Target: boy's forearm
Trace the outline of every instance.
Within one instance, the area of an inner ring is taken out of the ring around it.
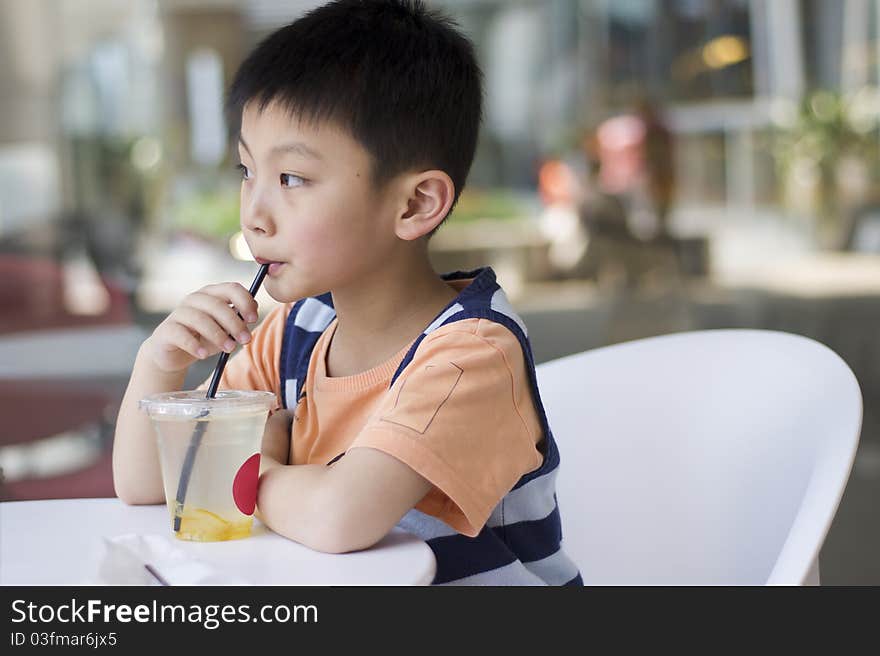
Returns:
[[[113,448],[113,477],[115,490],[120,499],[129,504],[163,503],[165,499],[154,429],[148,416],[138,408],[139,401],[148,395],[168,391],[181,390],[185,377],[186,371],[169,374],[156,369],[144,355],[144,345],[138,353],[129,383],[121,404],[116,424]]]
[[[344,457],[329,467],[325,465],[283,465],[266,453],[258,488],[257,505],[260,519],[275,532],[320,551],[339,553],[369,548],[383,538],[407,512],[429,493],[433,485],[403,462],[374,448],[351,448]]]
[[[325,465],[283,465],[269,458],[259,481],[257,505],[257,517],[273,531],[316,550],[331,553],[338,553],[369,547],[373,542],[361,543],[362,539],[356,535],[358,523],[346,520],[343,501],[330,499],[331,494],[326,483],[329,470]]]

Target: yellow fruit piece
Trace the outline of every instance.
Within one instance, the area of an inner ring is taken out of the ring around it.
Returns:
[[[206,518],[210,518],[225,525],[229,525],[231,523],[220,516],[210,511],[203,509],[195,509],[194,514],[197,514]]]
[[[200,508],[186,510],[181,518],[180,530],[174,534],[178,539],[196,541],[223,541],[241,538],[249,536],[253,519],[249,517],[239,521],[229,521],[210,511]]]

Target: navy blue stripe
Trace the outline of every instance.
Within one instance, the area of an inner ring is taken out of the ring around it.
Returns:
[[[295,318],[305,299],[302,299],[294,304],[287,317],[282,342],[279,365],[279,370],[281,379],[280,385],[282,405],[285,409],[290,407],[286,398],[286,380],[292,377],[289,365],[291,356],[295,357],[296,353],[294,349],[295,330],[293,330]]]
[[[516,489],[540,476],[544,475],[557,467],[559,463],[559,453],[549,425],[538,387],[533,357],[529,341],[518,324],[506,315],[489,309],[486,317],[505,326],[519,339],[526,361],[525,370],[528,376],[533,400],[545,439],[538,447],[544,457],[543,463],[538,469],[523,476],[512,489]]]
[[[392,377],[389,387],[393,386],[398,377],[410,363],[414,357],[416,351],[421,342],[426,336],[423,332],[417,339],[408,351],[404,358]]]
[[[316,332],[309,332],[297,326],[295,326],[291,332],[295,335],[300,349],[298,356],[294,362],[294,368],[290,377],[296,379],[296,396],[298,400],[301,395],[308,369],[310,357],[319,338],[322,333]]]
[[[336,307],[333,304],[332,295],[330,292],[326,292],[314,298],[333,309]]]
[[[301,394],[307,373],[311,355],[315,345],[324,331],[310,332],[295,325],[296,318],[302,306],[307,299],[302,299],[295,303],[288,316],[285,326],[280,365],[282,403],[285,408],[290,408],[289,401],[286,397],[286,380],[293,379],[297,380],[296,397],[293,401],[294,407]],[[313,298],[324,305],[334,309],[331,293],[327,292]]]
[[[444,281],[452,281],[472,279],[472,282],[458,294],[457,302],[465,301],[474,296],[481,295],[487,290],[493,287],[498,288],[494,272],[489,266],[468,271],[459,271],[440,275]]]
[[[492,528],[484,527],[477,537],[472,538],[458,534],[431,539],[427,542],[434,552],[437,562],[437,572],[434,583],[441,583],[462,578],[501,567],[518,559],[524,563],[541,560],[558,552],[561,539],[561,531],[559,514],[557,506],[548,516],[540,520],[518,522],[514,524]]]
[[[492,297],[500,288],[494,278],[480,276],[459,295],[458,302],[468,311],[485,309],[490,305]]]
[[[440,274],[441,279],[445,281],[465,280],[467,279],[476,278],[485,269],[481,267],[476,269],[467,271],[459,270]]]
[[[284,380],[291,379],[297,379],[297,386],[295,392],[296,398],[290,399],[291,407],[295,405],[301,393],[302,373],[302,364],[304,359],[308,360],[316,342],[318,335],[304,330],[294,324],[296,317],[292,315],[285,332],[289,336],[290,352],[287,356],[287,368]],[[286,383],[283,387],[286,401]]]
[[[559,453],[554,439],[552,433],[548,428],[545,432],[545,439],[538,445],[538,449],[541,453],[544,459],[542,465],[537,469],[522,476],[512,489],[516,489],[541,476],[548,474],[559,465]]]
[[[540,560],[550,556],[558,551],[562,537],[559,511],[558,506],[554,506],[554,510],[543,519],[532,521],[524,521],[496,528],[502,532],[505,540],[510,549],[519,556],[520,560],[525,563]]]
[[[576,586],[580,587],[584,586],[584,583],[582,577],[579,572],[579,574],[569,581],[563,584],[563,586]]]
[[[433,584],[445,583],[501,567],[517,560],[516,555],[511,552],[491,529],[485,528],[474,538],[458,534],[431,539],[426,541],[436,556],[437,569]]]

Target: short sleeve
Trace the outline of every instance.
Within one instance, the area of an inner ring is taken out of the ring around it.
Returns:
[[[442,327],[424,339],[412,360],[382,400],[350,448],[367,447],[378,449],[402,461],[433,484],[434,488],[416,508],[440,519],[461,533],[472,536],[478,534],[494,508],[523,475],[541,466],[542,457],[537,445],[542,436],[526,372],[522,349],[516,337],[505,326],[486,320],[466,320]]]
[[[243,345],[237,353],[229,358],[220,381],[219,389],[261,390],[274,392],[277,400],[275,410],[281,407],[279,359],[286,319],[292,304],[282,304],[271,310],[262,321],[252,332],[252,340],[247,344]],[[207,389],[210,382],[209,377],[198,389]]]

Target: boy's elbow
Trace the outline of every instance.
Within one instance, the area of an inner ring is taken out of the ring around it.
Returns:
[[[130,484],[128,484],[114,476],[114,491],[116,495],[121,501],[127,505],[153,505],[165,502],[164,492],[158,496],[154,493],[149,493]]]
[[[129,506],[144,505],[156,505],[164,502],[164,497],[160,499],[155,497],[140,494],[122,489],[124,490],[117,490],[116,493],[117,497],[124,503]]]
[[[383,536],[367,530],[356,522],[346,522],[343,517],[329,519],[326,515],[323,521],[314,526],[314,530],[307,537],[307,546],[317,551],[333,554],[347,553],[367,549],[377,543]]]

